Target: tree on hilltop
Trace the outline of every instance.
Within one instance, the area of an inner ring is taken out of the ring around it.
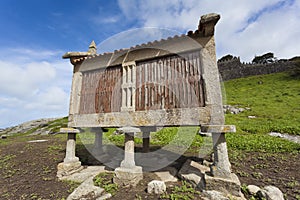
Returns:
[[[253,60],[252,59],[252,63],[256,64],[261,63],[265,64],[268,63],[272,63],[276,61],[277,60],[274,56],[274,53],[270,52],[265,54],[264,54],[260,56],[255,56]]]
[[[230,60],[234,58],[234,56],[230,54],[228,54],[224,56],[219,59],[218,62],[220,62]]]

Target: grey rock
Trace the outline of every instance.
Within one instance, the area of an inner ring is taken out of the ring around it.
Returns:
[[[261,191],[261,188],[255,185],[248,185],[247,188],[249,192],[251,195],[255,195],[260,189]]]
[[[267,186],[257,192],[257,194],[260,198],[264,198],[268,200],[284,200],[284,198],[283,194],[280,189],[274,186]]]
[[[210,191],[203,191],[203,195],[205,196],[210,200],[229,200],[229,198],[225,197],[221,192],[212,190]]]
[[[104,189],[96,186],[94,186],[93,179],[93,177],[90,177],[85,181],[77,188],[68,196],[67,200],[79,200],[84,199],[88,197],[90,199],[100,197],[104,191]]]
[[[164,182],[159,180],[155,180],[151,181],[149,184],[148,182],[147,192],[151,194],[153,193],[156,194],[161,194],[165,192],[166,190],[166,186]]]
[[[249,119],[254,119],[258,117],[255,116],[248,116]]]
[[[3,134],[5,135],[1,135],[1,139],[7,139],[8,135],[7,135]]]
[[[223,109],[224,113],[238,114],[247,110],[249,110],[251,109],[247,107],[245,108],[241,108],[236,106],[228,105],[223,105]]]
[[[97,198],[96,200],[104,200],[108,199],[112,197],[112,194],[108,193],[103,195],[102,196]]]
[[[296,135],[292,135],[279,133],[275,132],[271,132],[270,134],[269,132],[269,135],[274,137],[278,137],[288,140],[292,142],[299,143],[300,145],[300,136]]]
[[[221,192],[227,195],[228,194],[233,195],[237,197],[241,197],[242,195],[240,188],[241,186],[240,182],[237,176],[233,173],[232,173],[230,178],[228,178],[214,177],[207,174],[205,174],[205,180],[206,186],[205,184],[205,189],[208,190],[223,191]]]
[[[160,181],[167,182],[175,182],[179,180],[176,177],[176,176],[178,172],[176,168],[172,167],[168,167],[158,172],[155,172],[155,176],[156,175],[162,180]]]
[[[178,173],[178,175],[181,179],[185,180],[193,185],[193,187],[198,187],[196,188],[204,189],[205,187],[204,177],[205,173],[210,171],[209,167],[202,165],[196,162],[189,159],[184,163],[184,164]]]

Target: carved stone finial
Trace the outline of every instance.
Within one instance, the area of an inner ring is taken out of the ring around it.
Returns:
[[[220,15],[215,13],[211,13],[206,15],[201,16],[200,22],[199,23],[198,30],[205,36],[213,36],[214,34],[214,28],[216,24],[220,18]]]
[[[94,43],[94,39],[89,46],[89,48],[88,53],[92,55],[97,54],[97,47],[95,41]]]

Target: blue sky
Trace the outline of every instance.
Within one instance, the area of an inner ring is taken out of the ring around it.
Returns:
[[[201,15],[213,12],[221,14],[221,19],[216,28],[216,34],[217,56],[220,57],[229,53],[240,56],[243,61],[251,61],[254,56],[273,51],[278,58],[289,58],[300,54],[300,0],[271,0],[267,1],[255,0],[250,1],[230,0],[225,1],[219,0],[167,0],[163,1],[155,0],[112,0],[108,1],[100,0],[28,0],[24,1],[18,0],[0,0],[0,71],[0,128],[15,125],[22,122],[43,117],[67,116],[68,112],[69,95],[71,85],[72,67],[67,60],[62,60],[61,56],[68,51],[86,51],[90,42],[94,39],[100,52],[107,51],[117,48],[127,47],[140,41],[159,39],[168,35],[180,34],[196,29]],[[140,38],[136,35],[135,40],[129,41],[117,40],[124,34],[141,33],[143,27],[152,27]]]

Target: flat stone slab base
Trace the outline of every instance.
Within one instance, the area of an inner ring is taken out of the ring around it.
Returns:
[[[205,174],[205,181],[206,185],[205,189],[208,190],[214,190],[219,191],[225,194],[230,194],[238,197],[242,196],[241,189],[240,191],[241,184],[237,176],[233,173],[230,176],[230,178],[227,178],[213,177],[207,174]]]
[[[82,170],[83,168],[80,161],[75,161],[77,162],[72,162],[64,163],[66,162],[60,163],[58,164],[57,169],[57,176],[60,180],[61,179],[65,176],[70,176],[70,175]]]
[[[120,186],[126,186],[124,187],[131,186],[136,186],[139,182],[139,181],[143,179],[143,176],[142,167],[138,166],[136,166],[132,168],[127,168],[119,167],[115,169],[115,177],[113,178],[113,182]]]

